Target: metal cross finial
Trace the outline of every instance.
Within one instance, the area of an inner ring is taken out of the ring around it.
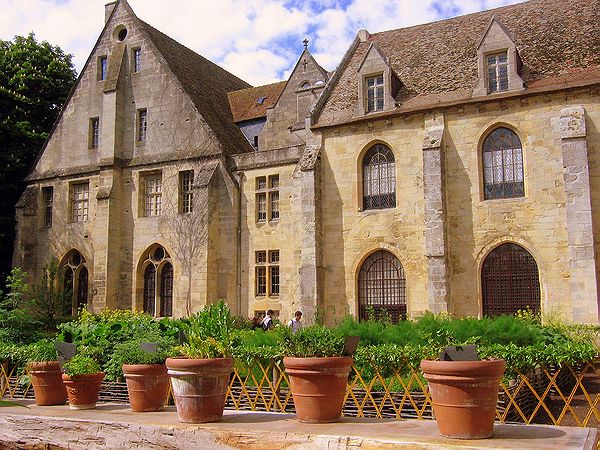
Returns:
[[[306,37],[303,41],[304,47],[306,50],[308,47],[309,40]]]

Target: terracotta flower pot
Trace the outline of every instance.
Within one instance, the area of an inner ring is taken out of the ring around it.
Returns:
[[[200,423],[213,422],[222,420],[230,375],[233,369],[233,358],[197,359],[175,358],[167,358],[166,363],[171,380],[179,421],[186,423]]]
[[[169,379],[165,364],[129,365],[125,363],[122,367],[126,380],[129,398],[132,411],[137,412],[161,411],[164,407],[168,393],[169,385]]]
[[[315,423],[325,423],[336,422],[340,420],[347,387],[348,374],[353,364],[353,357],[320,357],[308,358],[284,357],[285,370],[288,375],[295,406],[297,417],[300,422]]]
[[[440,434],[448,438],[463,439],[479,439],[492,437],[500,380],[506,368],[505,360],[499,359],[495,360],[469,361],[439,361],[421,360],[421,367],[425,377],[428,382],[432,400],[434,412]]]
[[[98,400],[98,396],[102,380],[103,380],[105,375],[103,371],[95,374],[77,375],[72,376],[65,374],[62,375],[62,379],[67,391],[70,409],[82,410],[95,408]]]
[[[36,404],[39,406],[48,406],[65,404],[67,400],[67,393],[62,380],[62,374],[60,366],[57,361],[47,361],[45,362],[32,362],[28,363],[28,371],[31,377],[33,389],[34,389]]]

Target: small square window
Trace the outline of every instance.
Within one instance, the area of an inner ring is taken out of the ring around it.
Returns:
[[[132,71],[135,73],[140,72],[142,67],[142,59],[141,48],[136,48],[132,50]]]
[[[272,250],[270,251],[269,252],[269,263],[274,264],[278,264],[279,262],[279,250]]]
[[[137,141],[142,142],[146,141],[147,135],[147,109],[139,109],[137,112]]]
[[[97,149],[99,145],[99,118],[95,117],[90,119],[89,126],[89,149]]]
[[[101,81],[106,79],[107,77],[107,56],[100,56],[98,59],[98,80]]]
[[[262,264],[266,263],[266,255],[267,255],[266,251],[256,251],[255,254],[255,258],[256,264]]]
[[[266,189],[266,177],[257,177],[256,180],[256,190],[261,190]]]

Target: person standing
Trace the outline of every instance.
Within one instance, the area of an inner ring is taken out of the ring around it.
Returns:
[[[269,309],[266,315],[262,321],[262,326],[265,331],[272,329],[274,324],[271,315],[273,314],[273,310]]]
[[[301,317],[302,319],[302,312],[298,310],[298,311],[295,312],[294,318],[293,318],[288,322],[288,326],[292,331],[294,334],[302,328]]]

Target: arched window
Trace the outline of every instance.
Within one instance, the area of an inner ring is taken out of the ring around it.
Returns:
[[[406,304],[406,281],[403,268],[399,260],[389,252],[381,250],[372,254],[365,260],[360,269],[358,282],[359,296],[359,320],[367,320],[372,316],[379,317],[388,316],[395,323],[406,318],[407,309]]]
[[[493,249],[483,262],[482,273],[483,314],[490,317],[505,314],[513,314],[521,309],[529,308],[536,313],[540,311],[540,290],[538,270],[536,262],[530,253],[518,244],[506,243]]]
[[[504,127],[500,127],[492,131],[485,139],[483,145],[484,199],[490,199],[520,197],[524,196],[524,187],[523,162],[521,141],[514,132]]]
[[[160,311],[161,317],[172,316],[173,287],[173,268],[171,264],[167,262],[162,268],[161,273]]]
[[[166,250],[160,245],[154,245],[143,254],[140,262],[140,266],[144,271],[139,275],[143,280],[143,311],[154,316],[158,312],[161,317],[172,315],[173,307],[173,268],[170,256]]]
[[[89,276],[85,258],[76,250],[71,250],[65,258],[61,266],[63,289],[71,291],[72,297],[71,305],[65,305],[65,313],[70,314],[76,314],[81,309],[88,305],[89,281]]]
[[[396,207],[396,189],[395,162],[393,153],[388,147],[382,144],[376,144],[368,150],[364,156],[362,163],[363,189],[363,209],[379,209]]]

